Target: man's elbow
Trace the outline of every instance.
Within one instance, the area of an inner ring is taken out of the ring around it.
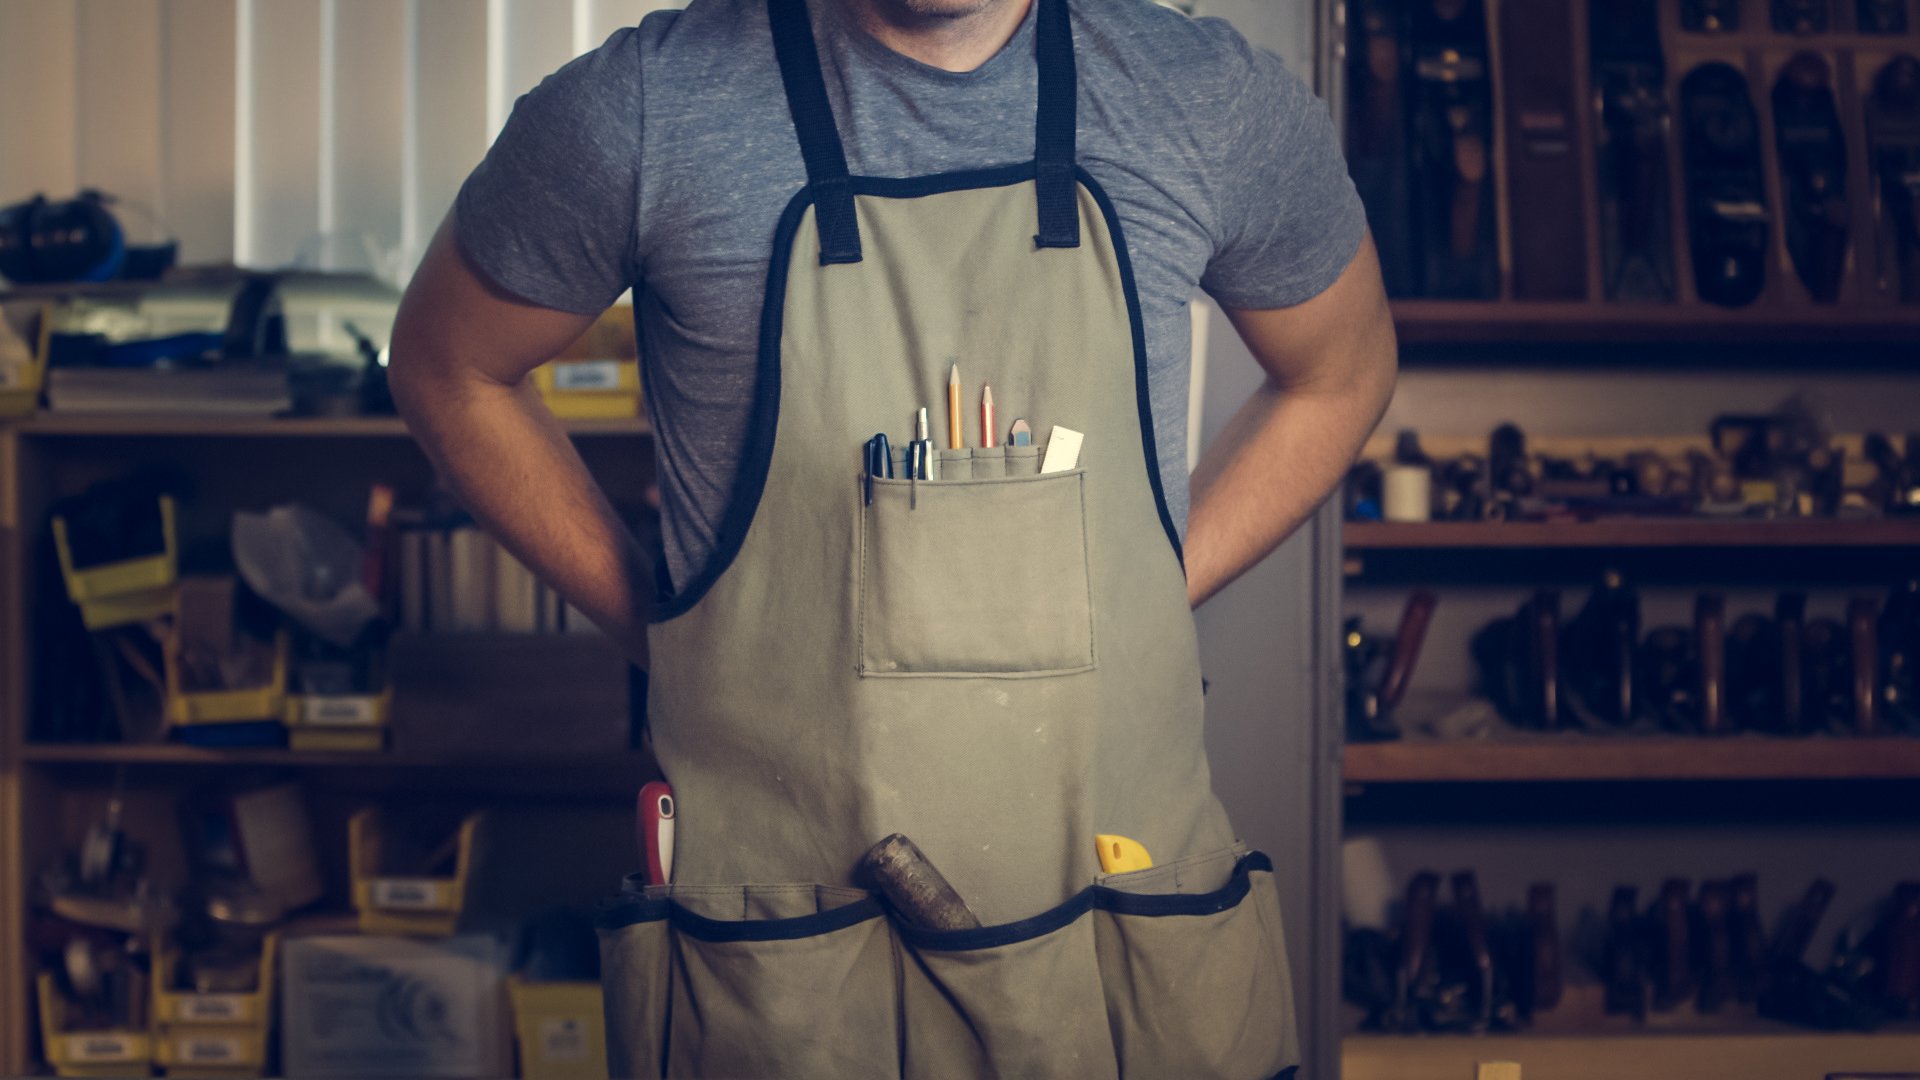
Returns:
[[[436,369],[445,365],[437,363],[431,349],[411,322],[404,308],[396,322],[389,351],[387,381],[397,410],[412,428],[417,428],[431,402],[437,399],[430,384],[438,377],[444,378]]]

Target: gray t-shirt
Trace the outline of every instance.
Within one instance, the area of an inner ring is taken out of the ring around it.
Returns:
[[[535,304],[596,314],[633,286],[661,493],[666,567],[676,588],[691,579],[715,546],[745,441],[763,291],[777,220],[806,177],[776,65],[764,0],[695,0],[683,11],[660,11],[565,66],[520,99],[500,136],[457,196],[458,236],[468,257],[497,285]],[[1136,277],[1148,350],[1150,402],[1168,506],[1183,533],[1188,500],[1185,454],[1190,341],[1188,301],[1201,289],[1229,308],[1260,309],[1296,305],[1330,286],[1356,253],[1366,225],[1325,106],[1272,54],[1254,48],[1222,20],[1193,19],[1145,0],[1072,0],[1078,75],[1078,159],[1115,202]],[[1036,75],[1032,10],[1010,43],[975,71],[949,73],[891,51],[856,25],[836,0],[812,0],[812,15],[827,87],[854,174],[905,177],[1023,162],[1033,157]]]

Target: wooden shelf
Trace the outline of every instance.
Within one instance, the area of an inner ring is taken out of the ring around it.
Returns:
[[[644,763],[651,760],[641,751],[587,757],[531,754],[511,756],[421,755],[398,752],[370,752],[366,753],[298,751],[281,748],[208,748],[172,743],[133,744],[113,743],[26,743],[21,748],[21,761],[44,764],[194,765],[407,768],[476,768],[499,767],[527,768]]]
[[[258,768],[298,770],[308,779],[333,785],[414,792],[459,792],[491,799],[527,797],[546,799],[629,802],[644,783],[661,775],[650,754],[639,750],[616,750],[594,754],[421,753],[404,750],[368,753],[295,751],[282,748],[214,749],[174,744],[28,744],[22,745],[19,760],[29,768],[55,773],[125,768],[140,771],[170,784],[184,772]]]
[[[1920,518],[1861,519],[1726,520],[1706,518],[1621,518],[1582,522],[1433,522],[1419,523],[1347,522],[1343,529],[1344,545],[1349,552],[1427,549],[1652,548],[1762,548],[1785,547],[1880,548],[1920,547]]]
[[[1390,305],[1402,345],[1594,344],[1738,344],[1832,346],[1855,344],[1920,344],[1920,306],[1874,308],[1836,307],[1723,309],[1710,306],[1599,304],[1566,302],[1399,300]]]
[[[1697,737],[1560,734],[1515,735],[1493,740],[1442,741],[1413,739],[1345,746],[1343,778],[1350,783],[1431,783],[1577,781],[1703,780],[1920,779],[1920,737],[1849,738],[1818,736],[1797,739],[1744,734],[1722,738]]]
[[[295,418],[202,416],[168,414],[58,413],[43,412],[6,424],[24,436],[81,437],[357,437],[402,438],[408,435],[404,424],[398,417],[384,416]],[[649,435],[650,425],[644,417],[565,421],[566,429],[575,436]]]
[[[1905,1028],[1880,1034],[1802,1032],[1650,1033],[1598,1036],[1519,1035],[1461,1036],[1410,1036],[1350,1035],[1342,1040],[1342,1077],[1346,1080],[1461,1080],[1472,1077],[1479,1062],[1519,1062],[1526,1080],[1618,1080],[1629,1077],[1668,1080],[1680,1078],[1739,1078],[1743,1080],[1815,1080],[1835,1072],[1882,1073],[1914,1069],[1920,1061],[1920,1034]]]

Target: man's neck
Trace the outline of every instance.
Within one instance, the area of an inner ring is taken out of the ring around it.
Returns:
[[[931,66],[962,73],[979,67],[1006,45],[1022,23],[1033,0],[829,0],[843,4],[860,27],[890,49]]]

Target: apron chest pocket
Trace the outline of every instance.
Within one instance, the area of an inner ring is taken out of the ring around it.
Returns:
[[[872,480],[872,503],[865,502],[866,477],[860,477],[855,505],[860,507],[858,672],[864,677],[1036,677],[1089,671],[1095,666],[1082,469],[1039,475],[1035,448],[993,448],[942,454],[939,480]]]

